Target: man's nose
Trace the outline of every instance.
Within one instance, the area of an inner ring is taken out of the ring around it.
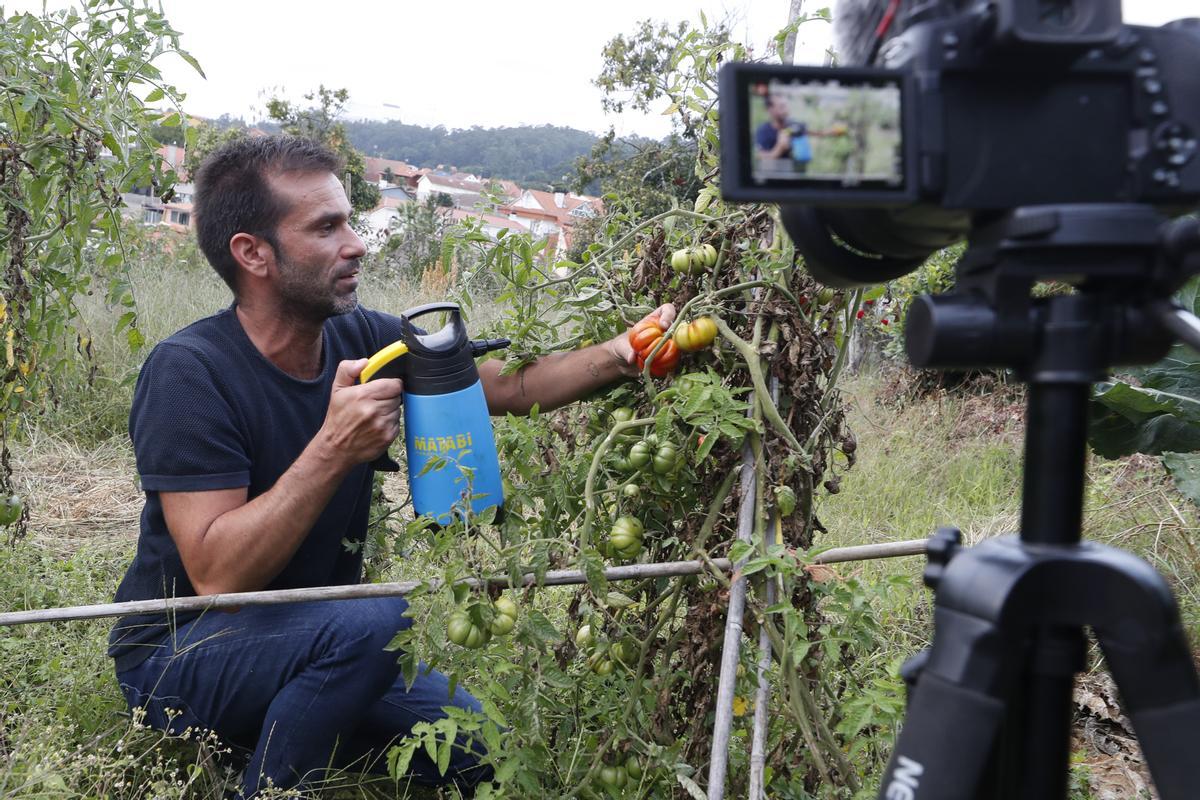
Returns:
[[[344,257],[349,258],[362,258],[366,253],[366,248],[361,238],[352,228],[348,228],[350,237],[346,244],[346,253]]]

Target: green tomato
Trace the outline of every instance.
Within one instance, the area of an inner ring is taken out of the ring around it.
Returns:
[[[647,442],[643,440],[637,442],[630,448],[628,456],[628,461],[634,469],[639,469],[645,466],[650,461],[653,456],[651,445]]]
[[[671,258],[671,265],[673,270],[679,273],[687,273],[691,271],[691,257],[689,249],[681,249],[673,252]]]
[[[605,765],[600,768],[598,774],[599,780],[604,786],[614,790],[619,790],[626,785],[628,778],[627,772],[621,767]]]
[[[462,646],[467,642],[471,629],[475,627],[466,611],[459,609],[451,613],[448,619],[447,626],[448,637],[452,643]]]
[[[468,649],[478,649],[487,643],[491,637],[491,632],[481,628],[472,624],[466,640],[462,645]]]
[[[588,658],[587,663],[592,672],[603,677],[613,674],[615,666],[612,660],[603,652],[595,652]]]
[[[575,643],[578,649],[583,650],[591,649],[595,642],[590,625],[586,624],[580,627],[575,637]]]
[[[644,772],[642,765],[639,759],[636,755],[631,754],[626,760],[624,764],[624,768],[629,778],[633,781],[639,781],[642,779]]]
[[[644,528],[641,522],[632,516],[622,516],[615,521],[609,535],[609,545],[624,557],[630,557],[625,553],[631,551],[636,555],[640,551],[644,532]]]
[[[670,472],[675,468],[678,457],[678,453],[676,447],[670,443],[665,443],[659,446],[653,457],[653,471],[657,474],[664,475]]]
[[[23,502],[16,494],[7,496],[0,504],[0,527],[7,526],[17,522],[21,517],[23,510]]]
[[[621,472],[631,472],[635,469],[631,463],[629,458],[624,456],[618,456],[613,461],[613,468]]]
[[[622,493],[626,498],[635,499],[639,497],[641,492],[640,486],[635,483],[627,483],[622,488]]]
[[[495,635],[507,635],[513,630],[516,624],[518,615],[517,607],[514,601],[508,597],[503,595],[494,602],[494,609],[496,613],[492,620],[490,627],[491,633]]]
[[[635,411],[629,407],[618,407],[612,411],[612,415],[614,423],[627,422],[635,418]]]
[[[611,648],[611,653],[614,661],[627,666],[633,663],[637,655],[637,647],[629,642],[622,641],[613,644]]]
[[[718,258],[718,253],[715,247],[710,244],[704,244],[699,248],[704,267],[710,269],[715,266]]]

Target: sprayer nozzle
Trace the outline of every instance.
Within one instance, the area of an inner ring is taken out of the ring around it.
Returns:
[[[489,352],[506,348],[511,344],[511,340],[504,338],[496,338],[498,339],[473,340],[471,344],[473,356],[477,357]]]

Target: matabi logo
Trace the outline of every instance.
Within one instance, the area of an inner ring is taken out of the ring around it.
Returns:
[[[416,452],[429,453],[444,453],[466,449],[472,446],[472,437],[471,432],[447,436],[426,437],[416,436],[413,440],[413,448]]]

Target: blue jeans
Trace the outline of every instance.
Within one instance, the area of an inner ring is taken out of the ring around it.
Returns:
[[[402,616],[408,604],[401,598],[373,598],[243,608],[234,614],[212,611],[177,626],[159,651],[117,677],[129,706],[145,708],[147,725],[180,734],[187,728],[212,730],[226,743],[253,752],[243,777],[243,794],[248,798],[269,784],[284,789],[319,779],[330,764],[386,773],[386,751],[395,740],[408,734],[416,723],[445,717],[441,707],[451,705],[479,712],[480,702],[459,687],[451,697],[448,678],[423,666],[412,686],[405,687],[395,653],[383,649],[398,630],[409,627],[413,620]],[[454,783],[465,789],[491,777],[490,768],[480,765],[481,742],[461,739],[444,777],[422,747],[416,750],[409,770],[412,781],[429,785]]]

